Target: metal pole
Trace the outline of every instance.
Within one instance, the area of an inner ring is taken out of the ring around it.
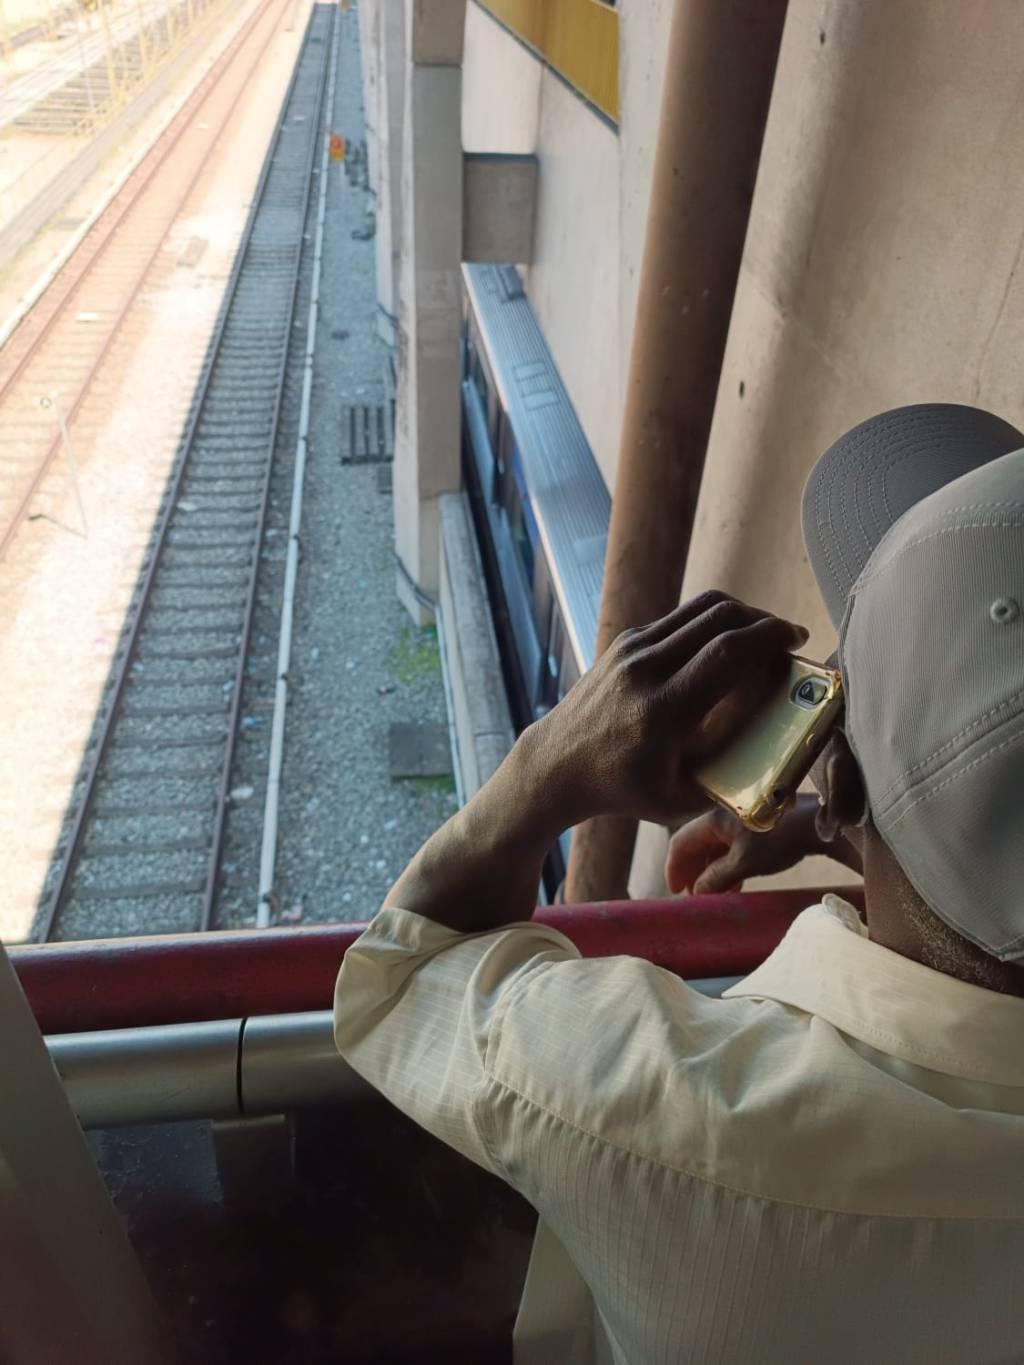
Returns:
[[[5,65],[10,61],[13,50],[13,45],[11,41],[10,27],[6,12],[6,6],[4,0],[0,0],[0,54],[3,58]]]
[[[58,1035],[44,1040],[81,1126],[87,1130],[146,1124],[265,1117],[297,1109],[358,1103],[373,1091],[339,1054],[334,1041],[331,1010],[247,1019]],[[743,978],[735,976],[689,981],[692,988],[709,997],[716,997]]]
[[[101,22],[104,34],[105,63],[106,65],[110,104],[112,108],[119,103],[121,83],[117,73],[114,57],[114,47],[107,7],[109,0],[99,0],[99,7]]]
[[[55,393],[41,399],[40,406],[45,409],[51,407],[55,409],[62,444],[62,448],[71,476],[83,530],[82,534],[85,539],[89,539],[89,528],[82,496],[77,467],[74,457],[70,438],[64,414],[59,401],[59,394]]]
[[[173,1359],[150,1290],[68,1101],[6,952],[0,943],[0,1095],[0,1259],[0,1359],[23,1362],[75,1361],[77,1365],[108,1365],[113,1361],[152,1365]]]
[[[86,56],[82,33],[82,25],[83,17],[81,8],[76,6],[75,13],[76,38],[80,64],[80,70],[85,83],[89,107],[90,120],[95,123],[96,109],[92,78],[91,65]]]
[[[676,0],[669,38],[658,139],[606,557],[596,649],[599,656],[626,627],[645,624],[669,612],[679,600],[785,14],[787,0]],[[626,897],[637,821],[602,817],[574,830],[565,895],[572,902]]]
[[[137,18],[137,33],[144,81],[148,84],[150,77],[150,56],[148,38],[146,32],[146,20],[139,0],[135,0],[135,11]]]

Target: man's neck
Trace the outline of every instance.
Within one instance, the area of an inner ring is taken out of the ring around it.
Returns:
[[[866,843],[864,854],[865,917],[871,940],[903,956],[963,981],[994,991],[1024,997],[1024,967],[998,961],[952,930],[929,910],[877,835]]]

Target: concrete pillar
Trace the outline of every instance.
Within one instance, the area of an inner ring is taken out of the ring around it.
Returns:
[[[402,165],[402,255],[399,286],[398,377],[394,473],[395,546],[404,567],[425,593],[436,599],[439,582],[439,498],[460,487],[459,341],[461,328],[462,184],[461,118],[461,66],[466,0],[406,0],[407,46]],[[419,624],[428,618],[399,572],[396,576],[399,596]]]
[[[377,128],[378,160],[376,258],[379,334],[388,345],[396,345],[397,284],[399,276],[402,238],[402,169],[406,52],[406,26],[402,4],[390,3],[381,7],[378,46],[378,105]]]
[[[380,35],[382,24],[381,10],[389,7],[386,0],[360,0],[358,7],[358,18],[362,81],[364,124],[366,138],[367,170],[370,185],[375,195],[378,191],[379,126],[378,121],[380,61]]]

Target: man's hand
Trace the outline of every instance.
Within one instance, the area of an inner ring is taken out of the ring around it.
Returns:
[[[806,855],[822,852],[815,825],[819,807],[817,797],[799,796],[792,808],[784,813],[770,832],[756,833],[746,828],[731,812],[718,807],[681,827],[671,836],[665,867],[665,880],[671,892],[698,895],[738,891],[748,878],[782,872],[798,864]]]
[[[625,631],[557,707],[523,735],[550,776],[550,799],[564,811],[564,827],[594,815],[620,814],[663,823],[703,807],[707,800],[694,784],[693,773],[727,742],[741,720],[769,689],[786,665],[787,653],[805,643],[806,629],[745,605],[719,592],[708,592],[647,627]]]
[[[806,640],[806,631],[716,593],[708,593],[644,629],[627,631],[549,714],[524,731],[501,765],[480,791],[424,844],[389,893],[384,904],[416,912],[463,933],[485,931],[532,916],[545,855],[561,831],[594,814],[626,814],[663,822],[704,807],[706,799],[693,782],[693,771],[732,735],[740,721],[786,668],[786,653]]]
[[[671,837],[665,867],[665,881],[672,893],[713,894],[740,890],[747,879],[786,871],[810,855],[830,856],[859,874],[861,870],[860,852],[853,835],[828,827],[823,835],[827,812],[815,795],[800,795],[770,831],[756,833],[746,828],[731,812],[718,807],[679,828]]]

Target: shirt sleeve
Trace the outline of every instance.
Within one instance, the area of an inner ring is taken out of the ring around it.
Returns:
[[[380,911],[346,954],[334,992],[334,1031],[338,1050],[352,1068],[421,1126],[490,1172],[501,1175],[480,1132],[476,1106],[489,1085],[486,1063],[498,1021],[513,992],[549,964],[579,959],[581,955],[569,938],[552,928],[530,920],[482,934],[463,934],[398,907]]]

